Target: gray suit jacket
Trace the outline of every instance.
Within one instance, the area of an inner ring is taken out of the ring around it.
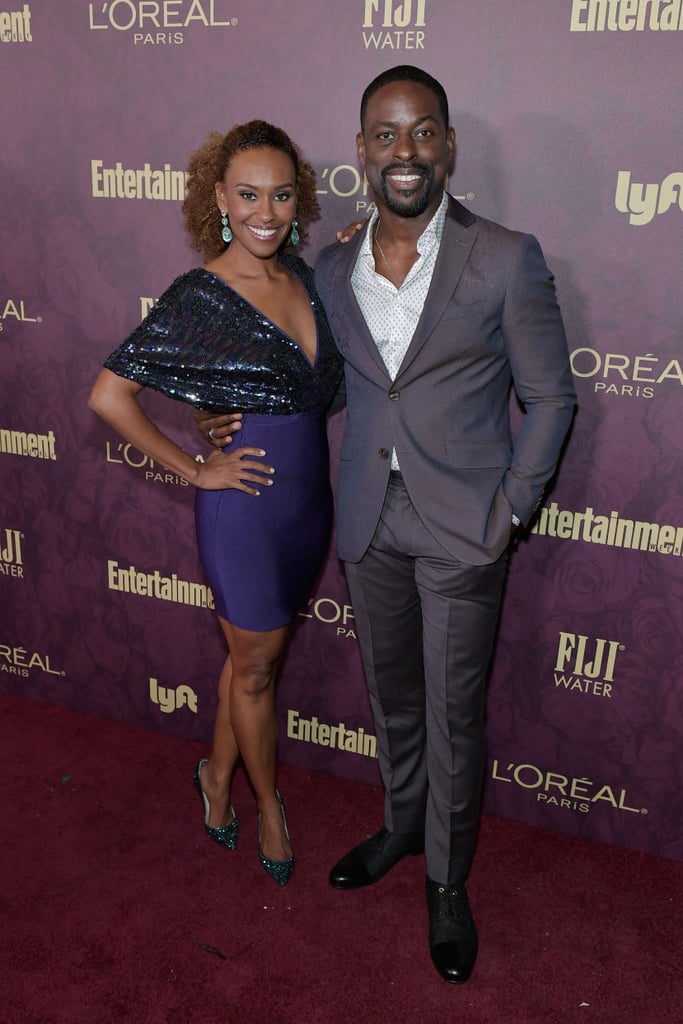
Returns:
[[[346,245],[337,243],[322,250],[316,264],[316,282],[345,362],[347,421],[341,448],[337,516],[338,550],[343,561],[359,562],[370,543],[379,519],[387,485],[392,447],[396,449],[406,488],[424,524],[453,557],[472,565],[496,561],[510,540],[512,512],[527,524],[555,467],[573,414],[575,397],[565,335],[553,282],[536,239],[474,216],[451,196],[445,229],[428,296],[418,325],[395,381],[390,379],[349,283],[363,233]],[[511,383],[526,413],[513,445],[508,413]]]

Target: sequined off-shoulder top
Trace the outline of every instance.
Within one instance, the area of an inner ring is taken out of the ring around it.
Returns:
[[[299,277],[309,296],[317,327],[317,354],[313,365],[296,342],[215,274],[198,267],[178,277],[160,298],[147,317],[103,364],[114,373],[201,409],[218,412],[232,410],[265,414],[289,414],[328,407],[342,378],[342,359],[334,343],[325,312],[315,288],[312,271],[300,258],[283,254],[281,262]]]

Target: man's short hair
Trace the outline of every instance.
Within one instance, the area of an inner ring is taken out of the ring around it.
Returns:
[[[394,82],[407,81],[414,82],[422,85],[434,93],[438,100],[445,127],[449,125],[448,101],[446,93],[442,85],[431,75],[418,67],[410,65],[400,65],[381,72],[366,88],[362,96],[360,111],[361,130],[364,130],[365,120],[368,102],[372,95],[381,88]]]

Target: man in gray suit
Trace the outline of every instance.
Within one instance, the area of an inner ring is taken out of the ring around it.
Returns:
[[[431,955],[438,972],[449,982],[462,983],[470,976],[477,954],[477,936],[465,888],[477,836],[484,768],[484,720],[486,681],[499,611],[510,541],[516,527],[529,522],[556,464],[576,404],[565,337],[552,279],[536,240],[473,215],[443,190],[456,143],[443,87],[420,69],[403,65],[383,72],[365,89],[357,150],[378,207],[367,227],[347,244],[324,248],[316,263],[316,281],[345,363],[347,418],[339,471],[337,523],[339,556],[344,559],[377,734],[379,761],[385,791],[384,828],[348,853],[331,871],[330,884],[342,890],[375,883],[403,856],[425,850]],[[513,446],[508,418],[511,383],[526,414]]]
[[[537,241],[472,214],[444,191],[455,144],[444,89],[434,78],[416,67],[402,66],[381,73],[363,93],[358,151],[376,200],[376,211],[367,226],[348,243],[323,249],[316,264],[317,284],[345,363],[347,414],[339,474],[337,520],[338,548],[346,570],[377,734],[379,763],[385,790],[384,827],[341,859],[329,874],[332,886],[346,890],[376,883],[405,855],[425,852],[430,953],[436,969],[446,981],[458,984],[470,978],[479,945],[465,886],[476,843],[485,763],[484,728],[486,685],[512,533],[529,522],[557,462],[575,405],[566,341],[552,279]],[[511,385],[526,413],[513,445],[509,420]],[[207,418],[200,428],[220,445],[230,431],[224,418]]]

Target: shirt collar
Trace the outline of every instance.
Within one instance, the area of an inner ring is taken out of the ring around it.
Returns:
[[[440,205],[419,237],[416,247],[421,256],[430,251],[433,246],[438,246],[443,236],[446,221],[448,205],[449,194],[444,191]],[[376,208],[372,214],[366,229],[365,235],[358,254],[358,258],[368,258],[373,259],[372,246],[372,234],[379,215]]]

